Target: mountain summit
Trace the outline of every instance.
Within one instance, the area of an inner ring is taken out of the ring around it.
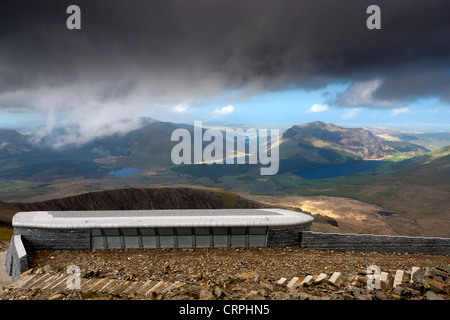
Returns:
[[[368,130],[361,128],[346,128],[329,123],[317,121],[309,123],[293,126],[284,133],[282,137],[283,140],[290,139],[294,140],[298,143],[318,148],[325,148],[343,151],[364,159],[377,159],[385,157],[388,150],[381,139]]]

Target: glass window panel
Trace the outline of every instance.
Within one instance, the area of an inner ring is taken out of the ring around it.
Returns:
[[[142,236],[143,249],[144,248],[156,248],[157,246],[156,236]]]
[[[183,248],[189,248],[193,247],[193,236],[191,235],[178,235],[178,247]]]
[[[214,243],[214,247],[227,247],[228,245],[228,236],[226,235],[214,235],[213,237]]]
[[[118,236],[120,235],[119,230],[120,229],[110,228],[106,228],[108,229],[103,229],[103,233],[104,231],[105,235],[110,236]]]
[[[231,230],[231,234],[240,235],[245,235],[246,233],[246,227],[232,227]]]
[[[138,234],[137,229],[133,228],[125,228],[121,229],[121,231],[124,236],[137,236]]]
[[[173,235],[169,236],[161,236],[159,237],[160,241],[160,247],[163,248],[171,248],[175,247],[175,239]]]
[[[100,229],[92,229],[91,234],[93,236],[102,236],[102,233]]]
[[[140,231],[141,235],[146,236],[152,236],[156,235],[155,230],[154,228],[143,228],[138,230]]]
[[[103,237],[102,237],[95,236],[91,237],[91,248],[94,249],[103,249],[105,248],[103,240]]]
[[[126,249],[127,248],[139,248],[139,237],[137,236],[124,236],[124,241]]]
[[[249,234],[257,234],[261,235],[264,234],[264,236],[267,232],[267,227],[249,227]]]
[[[266,245],[266,236],[264,235],[249,235],[249,246],[251,246],[262,247]]]
[[[191,235],[192,233],[192,229],[190,228],[176,228],[176,231],[178,235]]]
[[[214,227],[213,230],[213,234],[216,235],[224,235],[228,234],[228,228],[226,227]]]
[[[210,243],[211,239],[210,235],[204,235],[206,236],[201,235],[197,235],[195,236],[196,240],[196,247],[210,247],[211,245]]]
[[[165,236],[174,235],[174,231],[173,228],[158,228],[158,234],[161,236]]]
[[[245,247],[246,245],[246,243],[245,238],[246,238],[245,234],[243,235],[231,235],[231,246],[236,247]]]
[[[111,236],[107,236],[107,240],[108,248],[122,248],[121,239],[121,237]]]
[[[196,235],[209,235],[210,233],[210,229],[207,227],[196,227],[194,232],[195,232]]]

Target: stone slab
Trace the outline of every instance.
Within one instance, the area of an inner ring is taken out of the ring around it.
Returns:
[[[309,275],[307,276],[306,276],[300,284],[300,286],[306,284],[308,284],[313,278],[313,276]]]
[[[420,267],[412,267],[410,282],[411,283],[413,283],[414,282],[413,277],[415,273],[419,270],[420,270]]]
[[[325,279],[326,279],[327,275],[328,274],[322,273],[316,278],[315,282],[319,282]]]
[[[289,282],[287,285],[287,288],[291,288],[296,284],[299,279],[298,277],[293,277]]]
[[[402,270],[397,270],[394,277],[393,286],[394,288],[401,284],[403,280],[404,271]]]
[[[334,272],[330,278],[329,281],[332,283],[336,283],[339,278],[341,274],[340,272]]]

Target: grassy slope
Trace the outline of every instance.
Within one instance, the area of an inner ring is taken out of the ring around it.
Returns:
[[[11,238],[13,234],[13,229],[10,225],[0,222],[0,242],[7,241],[9,241]]]
[[[425,155],[394,163],[387,163],[377,168],[374,172],[339,178],[319,180],[312,180],[300,179],[291,175],[283,175],[275,178],[272,184],[285,187],[294,194],[309,195],[324,195],[348,197],[383,207],[388,211],[398,212],[398,214],[386,217],[396,228],[404,233],[415,235],[433,235],[450,237],[450,219],[448,209],[450,205],[450,145]]]
[[[450,133],[446,132],[439,132],[435,133],[423,133],[413,134],[409,133],[399,134],[393,134],[401,140],[413,143],[424,147],[430,150],[433,150],[439,148],[444,147],[450,144]]]

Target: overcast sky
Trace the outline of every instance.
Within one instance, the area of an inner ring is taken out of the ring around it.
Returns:
[[[238,123],[277,123],[292,124],[320,120],[343,124],[416,124],[441,129],[450,123],[450,0],[389,0],[381,1],[349,0],[345,1],[327,0],[251,0],[163,0],[29,1],[3,1],[0,5],[0,127],[10,127],[40,123],[45,124],[44,134],[60,124],[72,129],[74,136],[88,138],[112,130],[126,130],[138,124],[132,121],[120,126],[117,122],[124,118],[138,119],[142,115],[164,120],[185,122],[196,120]],[[67,8],[71,3],[81,7],[81,30],[68,30],[66,26]],[[377,4],[381,9],[381,30],[370,30],[366,28],[367,6]]]

